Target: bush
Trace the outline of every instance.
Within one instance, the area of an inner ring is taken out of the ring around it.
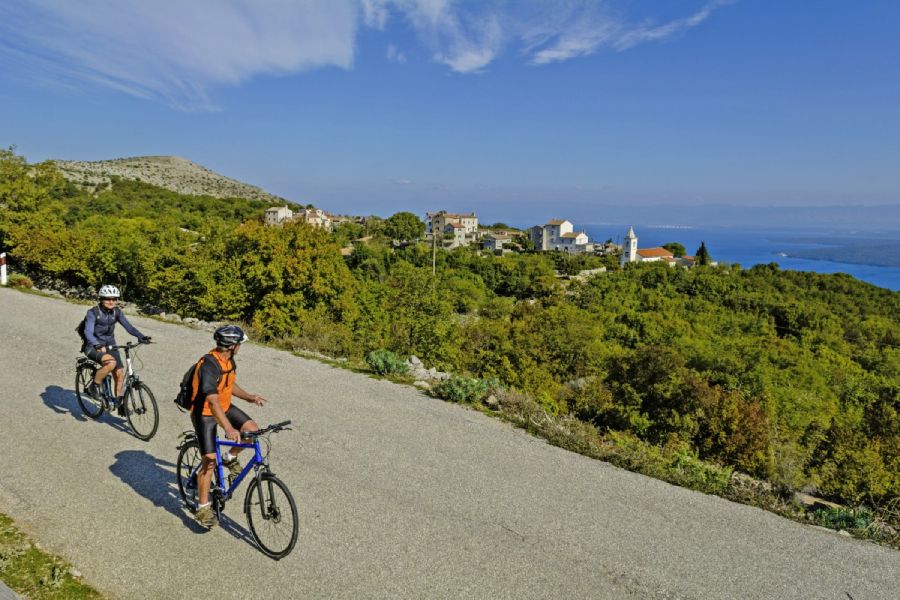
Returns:
[[[391,351],[384,349],[379,349],[369,353],[367,357],[367,364],[378,374],[383,375],[406,374],[408,370],[408,366],[398,355]]]
[[[720,466],[700,460],[693,451],[687,447],[676,444],[664,446],[647,443],[631,433],[611,431],[604,438],[610,445],[607,449],[608,454],[604,459],[618,466],[669,482],[684,487],[711,494],[721,494],[728,487],[732,472],[730,468]]]
[[[815,510],[812,514],[812,520],[818,525],[839,530],[864,530],[870,527],[874,520],[874,515],[872,511],[864,507],[856,509],[852,509],[841,507],[835,507]]]
[[[488,397],[492,390],[500,387],[499,381],[495,379],[482,379],[453,376],[442,382],[435,388],[435,392],[441,397],[454,402],[463,403],[473,403],[482,401]]]
[[[8,285],[11,287],[16,287],[29,289],[33,288],[33,284],[32,280],[28,277],[24,275],[18,274],[11,274],[8,278]]]

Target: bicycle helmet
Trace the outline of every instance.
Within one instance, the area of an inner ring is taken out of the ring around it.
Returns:
[[[119,289],[115,286],[111,285],[103,285],[98,292],[98,296],[101,298],[114,298],[118,299],[120,297],[120,293]]]
[[[226,325],[217,329],[214,333],[214,339],[218,346],[224,348],[245,342],[249,339],[240,327],[233,325]]]

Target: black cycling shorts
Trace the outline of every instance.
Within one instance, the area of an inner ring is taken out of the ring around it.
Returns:
[[[123,368],[124,364],[122,360],[121,355],[118,349],[110,349],[107,347],[107,352],[102,352],[92,347],[85,346],[83,349],[83,353],[90,359],[102,365],[102,359],[103,355],[108,354],[115,359],[117,368]]]
[[[213,416],[202,416],[192,412],[191,417],[199,443],[200,454],[215,454],[215,443],[217,428],[217,422]],[[251,419],[247,414],[232,404],[225,415],[230,424],[237,430],[240,431],[242,426]]]

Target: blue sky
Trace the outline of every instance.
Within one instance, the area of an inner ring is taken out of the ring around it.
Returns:
[[[900,203],[900,2],[764,2],[757,0],[517,0],[379,0],[265,1],[7,0],[0,5],[0,144],[16,146],[31,161],[53,158],[92,160],[138,155],[175,154],[299,202],[310,202],[334,212],[390,214],[399,210],[477,210],[483,219],[520,223],[560,216],[579,222],[602,220],[604,206],[711,204],[792,206]]]

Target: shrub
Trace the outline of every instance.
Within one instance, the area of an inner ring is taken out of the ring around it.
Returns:
[[[28,277],[24,275],[18,274],[11,274],[8,278],[8,285],[11,287],[16,287],[29,289],[33,288],[33,284],[32,280]]]
[[[720,494],[728,487],[732,472],[731,468],[720,466],[700,460],[693,451],[685,450],[675,453],[668,466],[670,475],[667,479],[673,483],[699,491],[712,494]]]
[[[495,378],[482,379],[452,376],[435,387],[435,391],[440,397],[454,402],[465,403],[471,403],[480,402],[486,399],[492,391],[501,389],[500,381]]]
[[[856,530],[864,530],[870,527],[874,520],[874,515],[872,511],[864,507],[856,509],[852,509],[841,507],[831,507],[815,510],[812,514],[812,519],[816,524],[833,529]]]
[[[408,366],[398,355],[391,351],[384,349],[378,349],[370,352],[367,357],[367,364],[377,373],[381,375],[406,374],[408,370]]]

